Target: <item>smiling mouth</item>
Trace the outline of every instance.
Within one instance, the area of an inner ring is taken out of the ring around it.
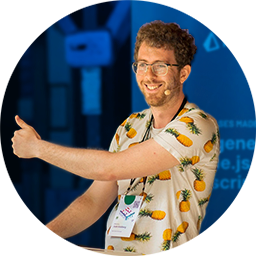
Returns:
[[[153,90],[152,91],[157,89],[162,86],[162,84],[158,85],[151,85],[145,84],[145,85],[149,90]]]

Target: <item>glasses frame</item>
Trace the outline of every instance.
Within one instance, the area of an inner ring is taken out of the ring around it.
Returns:
[[[180,66],[177,64],[171,64],[160,62],[155,63],[151,64],[146,63],[142,62],[146,65],[145,74],[148,70],[148,66],[151,66],[151,69],[153,73],[157,76],[165,76],[168,72],[168,67],[171,66],[169,67],[176,66]],[[156,74],[153,69],[153,65],[155,65],[156,64],[165,64],[167,66],[166,73],[161,75]],[[135,65],[136,67],[139,62],[136,62],[132,63],[132,68],[134,73],[137,74],[137,71],[136,73],[135,68],[136,70]]]

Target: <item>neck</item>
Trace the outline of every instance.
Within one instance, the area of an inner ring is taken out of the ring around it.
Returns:
[[[151,110],[154,118],[153,123],[153,127],[157,129],[164,128],[173,118],[175,116],[181,105],[185,96],[184,96],[183,92],[178,99],[174,100],[163,106],[159,107],[151,107]]]

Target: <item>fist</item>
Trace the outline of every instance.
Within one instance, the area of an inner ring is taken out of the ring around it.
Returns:
[[[18,125],[21,129],[14,132],[14,137],[10,140],[12,140],[12,144],[13,152],[16,155],[20,158],[31,158],[36,157],[39,149],[38,144],[38,143],[41,139],[40,135],[37,133],[33,127],[25,123],[19,116],[15,116],[15,120]]]

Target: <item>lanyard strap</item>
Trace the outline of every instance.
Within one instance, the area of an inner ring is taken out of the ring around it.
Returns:
[[[149,135],[151,126],[153,121],[153,116],[152,114],[150,121],[150,122],[144,135],[143,138],[139,143],[141,143],[147,140],[148,138],[149,140]]]
[[[149,139],[150,129],[152,125],[153,120],[153,116],[152,114],[150,121],[150,122],[144,135],[142,140],[138,143],[141,143]],[[174,116],[171,121],[173,121],[184,107],[187,102],[187,100],[185,96],[183,100],[183,101],[180,107]],[[126,191],[125,195],[127,195],[131,189],[132,186],[136,179],[136,178],[130,180],[130,184]],[[143,177],[143,185],[142,192],[144,192],[147,179],[147,175],[146,177]]]
[[[128,186],[126,193],[125,191],[125,195],[127,195],[130,191],[132,186],[136,179],[135,177],[134,179],[131,179],[130,182],[129,188]],[[147,179],[147,175],[146,177],[143,177],[143,185],[142,192],[144,192]]]
[[[153,116],[152,114],[150,121],[150,122],[144,135],[142,140],[138,143],[142,143],[142,142],[147,140],[148,139],[149,139],[150,130],[153,120]],[[130,182],[129,188],[128,186],[126,193],[124,194],[127,195],[131,189],[132,186],[136,179],[135,177],[134,179],[131,179]],[[143,177],[143,185],[142,192],[144,192],[147,178],[147,176],[145,177]]]
[[[185,96],[183,100],[183,101],[180,107],[174,116],[171,121],[173,121],[184,107],[187,102],[187,100]]]

